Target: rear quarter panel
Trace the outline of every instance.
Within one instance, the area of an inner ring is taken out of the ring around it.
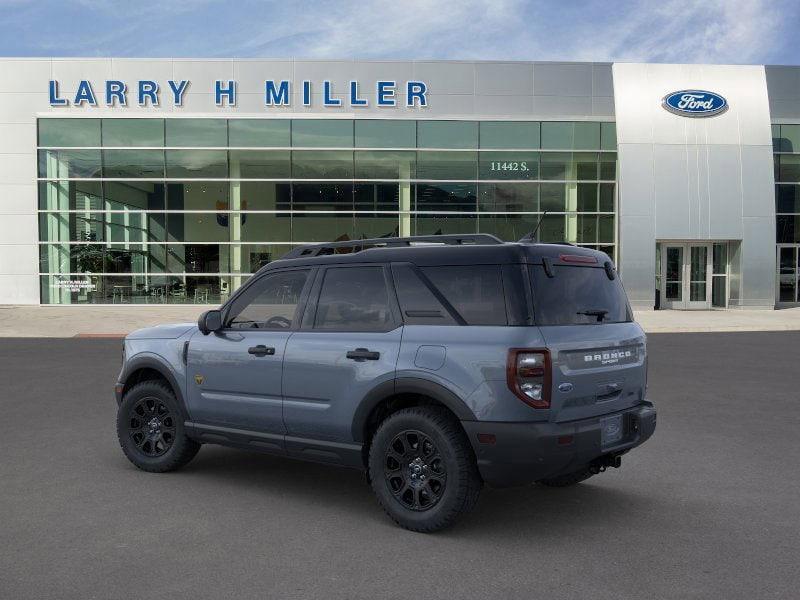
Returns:
[[[496,421],[532,421],[546,419],[546,411],[536,411],[517,398],[508,388],[506,382],[506,366],[509,347],[543,348],[544,340],[537,327],[451,326],[405,325],[397,366],[397,378],[418,378],[434,382],[448,389],[461,399],[477,420]]]

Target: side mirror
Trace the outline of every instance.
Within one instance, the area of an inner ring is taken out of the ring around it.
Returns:
[[[213,309],[215,310],[209,310],[201,314],[198,320],[198,327],[203,335],[207,335],[212,332],[222,329],[222,314],[220,310]]]

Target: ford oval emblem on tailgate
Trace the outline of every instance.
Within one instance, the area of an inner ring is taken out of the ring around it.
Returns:
[[[559,391],[566,393],[572,391],[574,386],[572,385],[574,384],[567,382],[563,382],[565,383],[561,383],[558,387]]]

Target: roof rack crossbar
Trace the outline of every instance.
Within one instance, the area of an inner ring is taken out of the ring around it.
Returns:
[[[504,244],[502,240],[490,234],[444,234],[438,235],[399,237],[373,238],[304,245],[293,249],[280,259],[290,259],[304,257],[311,257],[329,254],[335,254],[337,249],[351,248],[351,253],[359,252],[367,249],[379,247],[396,247],[411,246],[415,244],[471,245],[489,245]]]

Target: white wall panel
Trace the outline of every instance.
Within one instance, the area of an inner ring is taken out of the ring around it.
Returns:
[[[0,216],[11,214],[31,214],[36,210],[38,203],[37,191],[38,189],[37,184],[33,182],[27,182],[29,183],[15,184],[0,183]]]
[[[25,244],[6,244],[0,245],[0,275],[37,275],[38,269],[38,245],[27,243]]]
[[[39,277],[35,275],[0,274],[0,305],[7,304],[39,304],[40,298]]]
[[[0,154],[19,154],[22,149],[33,149],[36,145],[36,138],[37,132],[35,122],[27,122],[29,123],[0,124]]]
[[[0,214],[0,250],[9,244],[16,245],[21,245],[35,243],[38,239],[37,217],[35,213],[21,214]]]
[[[655,239],[742,240],[742,280],[751,282],[742,286],[742,304],[761,305],[774,295],[774,226],[768,236],[760,223],[774,219],[770,117],[764,68],[757,66],[614,64],[613,70],[620,166],[620,220],[624,224],[628,216],[646,214],[650,203],[645,194],[647,184],[653,185],[654,209],[650,216],[654,224]],[[645,272],[638,257],[650,252],[655,240],[645,238],[629,228],[621,228],[621,270],[629,290],[637,297],[654,297],[655,263]],[[689,118],[668,112],[661,106],[664,95],[684,89],[702,89],[720,94],[728,100],[729,110],[709,118]],[[749,213],[758,218],[759,228],[745,225],[744,216]],[[646,165],[644,148],[652,148],[653,163]],[[747,273],[755,268],[762,273]]]
[[[51,70],[51,61],[47,59],[1,59],[0,64],[0,94],[7,92],[41,94],[43,81],[46,86],[50,78]]]

